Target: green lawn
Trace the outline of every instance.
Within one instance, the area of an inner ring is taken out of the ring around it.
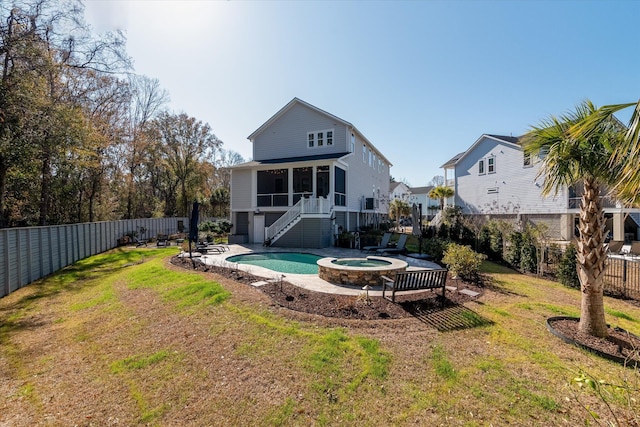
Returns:
[[[292,316],[271,306],[268,299],[249,286],[213,280],[208,275],[167,267],[166,260],[176,249],[120,249],[85,260],[0,300],[0,425],[307,425],[450,425],[459,426],[520,425],[629,425],[638,405],[629,395],[638,392],[639,374],[560,342],[545,329],[546,317],[579,314],[579,292],[548,281],[525,276],[488,263],[484,266],[494,283],[480,300],[401,321],[333,322],[310,316]],[[606,298],[608,322],[638,334],[640,330],[640,308],[624,301]],[[609,387],[609,383],[633,388]]]

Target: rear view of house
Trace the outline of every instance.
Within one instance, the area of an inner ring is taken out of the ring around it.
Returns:
[[[338,231],[356,231],[363,225],[374,225],[387,215],[386,201],[389,190],[390,163],[352,124],[295,97],[247,138],[253,143],[253,160],[233,167],[231,181],[231,219],[234,226],[232,239],[237,242],[263,243],[269,245],[287,247],[330,247]]]

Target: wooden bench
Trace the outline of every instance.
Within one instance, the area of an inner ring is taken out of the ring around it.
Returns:
[[[395,293],[403,291],[430,289],[442,288],[442,297],[444,302],[446,288],[445,287],[448,269],[434,269],[430,270],[397,271],[393,279],[383,275],[381,276],[383,283],[383,290],[382,295],[384,299],[387,288],[391,291],[391,301],[395,303]]]

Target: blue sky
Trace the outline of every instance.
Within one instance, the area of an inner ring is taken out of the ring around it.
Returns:
[[[587,98],[599,105],[636,101],[640,96],[640,62],[637,23],[640,13],[640,1],[292,1],[284,2],[87,0],[85,16],[96,32],[122,28],[128,37],[127,50],[135,63],[135,72],[158,79],[171,96],[170,108],[209,123],[226,148],[238,152],[246,159],[251,158],[251,143],[245,138],[295,96],[354,124],[392,163],[391,176],[415,186],[427,185],[433,176],[443,174],[440,166],[458,152],[464,151],[484,133],[518,136],[551,114],[562,114]],[[630,113],[618,116],[625,122]]]

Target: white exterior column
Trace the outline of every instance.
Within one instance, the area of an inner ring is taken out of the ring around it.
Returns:
[[[288,194],[288,206],[293,206],[293,168],[289,167],[291,168],[288,168],[288,190],[287,188]]]
[[[624,212],[617,212],[613,214],[613,240],[618,241],[624,241]]]

